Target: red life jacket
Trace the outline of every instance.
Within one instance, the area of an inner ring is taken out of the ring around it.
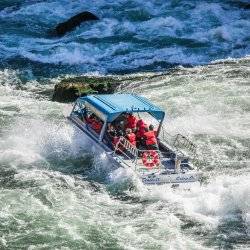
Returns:
[[[137,129],[138,128],[144,125],[144,123],[142,119],[139,119],[136,124]]]
[[[139,138],[144,137],[145,130],[143,130],[145,129],[141,127],[139,128],[138,129],[136,133],[136,137]]]
[[[102,126],[101,122],[95,121],[94,120],[91,124],[91,128],[94,130],[96,131],[94,132],[100,133],[102,128]]]
[[[136,146],[136,137],[134,133],[129,133],[131,134],[127,134],[126,137],[131,144],[135,146]]]
[[[144,136],[146,140],[146,145],[153,145],[157,144],[157,140],[155,134],[155,132],[153,131],[149,131],[147,132],[146,133],[145,131]]]
[[[137,121],[138,121],[136,117],[132,115],[129,115],[127,119],[127,123],[126,127],[129,128],[133,129],[134,128],[136,127]]]
[[[144,123],[141,123],[139,127],[137,129],[136,136],[137,138],[141,138],[144,137],[145,132],[145,128],[148,126]]]
[[[86,117],[85,119],[87,124],[92,124],[94,120],[95,119],[89,118],[91,117]]]

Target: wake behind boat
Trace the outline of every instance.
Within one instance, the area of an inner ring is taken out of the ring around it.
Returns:
[[[132,168],[144,184],[169,184],[173,187],[183,186],[189,184],[199,184],[201,178],[201,174],[191,162],[195,157],[196,146],[188,139],[184,136],[180,134],[173,136],[169,135],[162,126],[165,115],[164,111],[144,98],[135,94],[114,94],[110,95],[91,95],[78,98],[68,119],[72,122],[94,142],[96,146],[102,149],[106,154],[111,163],[116,167]]]

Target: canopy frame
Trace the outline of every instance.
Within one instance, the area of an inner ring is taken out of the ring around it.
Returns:
[[[98,140],[102,141],[108,123],[113,122],[117,117],[123,113],[148,113],[157,120],[159,124],[157,132],[157,136],[159,135],[163,122],[165,116],[165,112],[160,108],[151,103],[147,99],[142,97],[135,94],[114,94],[110,95],[90,95],[83,97],[79,97],[76,102],[75,105],[79,104],[90,110],[98,116],[104,122],[103,127],[99,136]]]
[[[78,98],[77,101],[85,105],[86,106],[90,106],[93,111],[99,116],[103,119],[107,120],[107,122],[111,122],[115,120],[120,114],[125,113],[140,113],[147,112],[156,119],[159,123],[163,120],[165,116],[165,112],[160,108],[151,103],[147,99],[142,97],[135,94],[113,94],[111,95],[90,95],[83,97]]]

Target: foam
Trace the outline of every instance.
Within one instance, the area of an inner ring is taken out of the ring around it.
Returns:
[[[242,213],[242,217],[247,227],[247,231],[249,234],[249,219],[250,207],[249,203],[250,193],[250,187],[248,182],[249,174],[246,174],[234,177],[225,175],[218,176],[210,179],[210,183],[199,188],[192,189],[189,191],[174,190],[164,186],[153,187],[148,190],[145,190],[140,194],[144,197],[158,198],[158,199],[167,201],[171,204],[176,204],[176,212],[183,214],[188,217],[197,222],[202,223],[206,226],[208,230],[217,230],[218,225],[223,221],[223,218],[228,218],[228,216],[232,216],[240,210]]]
[[[89,2],[83,1],[79,2],[55,1],[46,2],[35,2],[22,4],[18,9],[12,11],[2,10],[0,14],[1,18],[10,20],[15,28],[15,32],[8,33],[8,29],[1,35],[1,57],[7,60],[14,58],[24,58],[35,62],[55,64],[75,65],[86,72],[95,71],[103,72],[129,70],[139,68],[161,69],[167,67],[164,63],[173,64],[190,65],[204,64],[222,57],[241,57],[250,53],[247,35],[250,27],[250,23],[244,14],[245,10],[237,8],[231,8],[230,4],[224,3],[198,3],[190,5],[186,3],[176,5],[172,3],[144,1],[138,0],[131,5],[126,1],[119,1],[115,4],[107,1],[98,1],[94,6]],[[93,11],[100,17],[100,21],[82,25],[72,32],[61,38],[44,38],[44,34],[58,23],[83,10]],[[146,20],[135,21],[130,14],[130,10],[134,13],[142,11],[149,14]],[[16,22],[24,24],[20,27],[15,26]],[[130,8],[128,12],[121,11],[126,7]]]
[[[157,248],[170,249],[205,249],[206,237],[197,235],[197,231],[204,231],[209,238],[222,237],[219,228],[226,221],[234,221],[239,211],[248,237],[250,229],[249,191],[248,141],[248,83],[247,74],[249,59],[245,58],[240,60],[230,59],[217,64],[189,69],[181,68],[157,78],[149,74],[137,74],[141,77],[154,77],[136,87],[136,82],[126,89],[142,94],[164,108],[168,114],[166,126],[169,132],[182,132],[189,135],[198,145],[203,147],[200,153],[207,160],[204,173],[209,183],[199,188],[194,188],[189,192],[173,190],[166,186],[146,187],[131,172],[120,168],[115,169],[102,154],[66,122],[62,114],[67,115],[71,105],[54,103],[33,93],[38,88],[43,88],[31,73],[27,85],[20,89],[15,88],[27,82],[20,79],[25,72],[10,70],[0,70],[0,96],[1,122],[0,161],[4,169],[15,172],[6,178],[0,194],[1,206],[0,218],[10,230],[12,235],[5,233],[0,240],[2,246],[11,248],[14,236],[18,243],[25,237],[32,239],[48,238],[49,242],[35,246],[51,248],[62,247],[57,232],[70,244],[77,244],[91,248],[98,247],[98,243],[87,237],[94,231],[107,243],[113,238],[118,247],[129,249]],[[212,39],[213,45],[207,44],[204,50],[208,51],[217,43],[216,39],[222,40],[216,53],[225,49],[225,55],[233,57],[228,48],[236,42],[244,45],[245,34],[249,24],[236,9],[230,18],[220,4],[206,5],[211,16],[218,19],[216,25],[202,23],[203,27],[197,29],[196,23],[203,20],[204,9],[202,4],[189,12],[195,22],[187,16],[184,22],[176,13],[166,15],[169,4],[156,3],[137,0],[131,8],[136,10],[143,6],[151,16],[149,21],[140,22],[132,21],[126,16],[122,15],[124,1],[99,1],[94,9],[102,11],[103,19],[89,28],[81,27],[65,37],[57,39],[36,38],[24,35],[1,34],[4,60],[19,56],[44,63],[65,64],[74,65],[84,63],[83,68],[99,73],[104,69],[130,69],[167,61],[173,63],[196,63],[207,62],[215,57],[176,45],[165,46],[155,48],[151,43],[158,35],[150,36],[151,32],[160,29],[165,32],[159,35],[190,38],[206,42]],[[78,11],[80,7],[79,2],[51,1],[30,5],[27,1],[19,10],[10,11],[1,11],[0,16],[13,21],[19,21],[27,15],[26,23],[33,18],[31,7],[35,13],[36,22],[40,24],[46,11],[56,11],[44,21],[46,28],[50,21],[54,24]],[[92,181],[86,181],[85,177],[71,172],[64,173],[65,169],[78,166],[78,160],[85,166],[93,167],[88,176]],[[81,161],[87,150],[92,152],[90,161]],[[133,38],[129,42],[123,41],[123,34],[131,33]],[[185,231],[186,220],[192,221],[195,225]],[[109,39],[118,34],[122,37],[115,44]],[[185,31],[186,26],[194,27],[190,34]],[[176,10],[181,11],[186,8],[180,3]],[[247,53],[248,47],[239,51],[239,55]],[[90,2],[81,1],[82,6],[91,6]],[[225,241],[231,236],[229,232],[223,236]],[[210,248],[219,247],[217,240]],[[240,166],[241,162],[245,161],[246,165]],[[13,225],[17,225],[17,230],[13,229]],[[221,164],[216,165],[221,158]],[[242,25],[242,32],[238,31]]]

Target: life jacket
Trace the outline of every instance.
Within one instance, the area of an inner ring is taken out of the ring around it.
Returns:
[[[146,141],[146,145],[153,145],[157,144],[157,140],[155,134],[155,132],[153,131],[147,131],[149,132],[145,132],[144,135]]]
[[[94,120],[93,118],[87,117],[85,119],[87,124],[92,124]]]
[[[132,115],[129,115],[127,119],[127,123],[126,128],[129,128],[134,129],[136,127],[137,121],[138,121],[136,117]]]
[[[131,134],[127,134],[126,137],[131,144],[135,146],[136,146],[136,135],[133,133],[129,133]]]
[[[142,119],[139,119],[136,124],[136,127],[142,127],[140,126],[144,125],[144,123]]]
[[[91,127],[94,131],[95,129],[95,132],[100,133],[102,128],[102,126],[101,122],[95,121],[95,120],[91,123]]]
[[[138,128],[137,129],[136,136],[137,138],[141,138],[144,137],[145,132],[145,128],[148,126],[146,124],[142,122]]]

